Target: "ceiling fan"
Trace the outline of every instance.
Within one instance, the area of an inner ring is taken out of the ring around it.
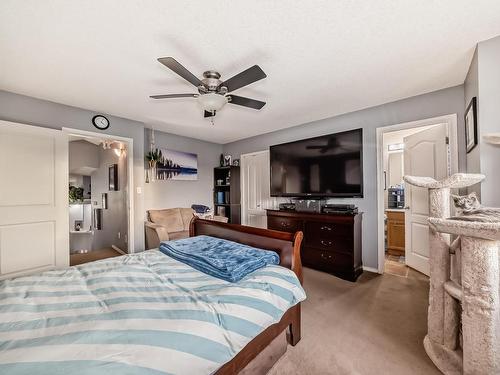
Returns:
[[[261,68],[257,65],[253,66],[225,81],[220,80],[221,75],[217,71],[209,70],[203,73],[203,79],[199,79],[182,65],[171,57],[161,57],[158,61],[189,82],[198,88],[198,93],[151,95],[150,98],[155,99],[179,98],[186,97],[197,98],[199,103],[204,111],[204,117],[212,117],[227,103],[243,106],[254,109],[260,110],[266,103],[266,102],[239,96],[229,93],[257,81],[267,77]]]

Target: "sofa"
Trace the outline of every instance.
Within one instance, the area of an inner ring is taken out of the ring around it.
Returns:
[[[194,210],[191,208],[168,208],[170,209],[152,210],[148,210],[145,225],[146,249],[151,249],[158,248],[162,241],[174,240],[189,237],[189,225],[192,219],[195,215],[205,219],[227,222],[228,218],[219,216],[214,216],[208,213],[206,214],[196,215]]]

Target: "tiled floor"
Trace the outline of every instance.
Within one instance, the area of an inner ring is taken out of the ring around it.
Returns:
[[[397,256],[391,255],[386,254],[385,259],[385,267],[384,272],[395,276],[404,277],[408,277],[408,272],[409,268],[406,266],[405,262],[404,257]]]
[[[111,247],[109,248],[105,248],[88,252],[89,253],[78,253],[70,255],[70,266],[72,266],[99,260],[122,255]]]

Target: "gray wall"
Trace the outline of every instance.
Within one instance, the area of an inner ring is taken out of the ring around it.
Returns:
[[[476,49],[464,83],[464,108],[467,108],[473,97],[475,97],[479,100],[478,71],[478,50]],[[466,155],[466,173],[480,173],[480,143]],[[474,191],[480,196],[481,192],[480,185],[478,184],[468,188],[468,192]]]
[[[0,119],[8,121],[16,122],[50,128],[59,129],[65,127],[96,132],[101,132],[90,123],[96,112],[21,95],[0,90]],[[142,123],[118,117],[107,115],[111,124],[109,128],[101,133],[131,138],[133,139],[134,166],[134,186],[131,190],[134,195],[134,216],[135,222],[134,239],[135,251],[140,251],[144,249],[144,220],[145,214],[143,200],[143,194],[137,194],[136,188],[144,189],[144,127]]]
[[[364,175],[364,199],[336,199],[337,202],[352,202],[358,205],[359,209],[364,212],[363,223],[363,262],[365,266],[377,268],[377,208],[376,163],[376,128],[401,123],[435,117],[450,114],[457,114],[458,126],[459,156],[459,167],[461,171],[465,171],[464,136],[464,90],[462,85],[450,88],[355,112],[350,113],[254,137],[224,145],[224,152],[236,157],[243,153],[265,150],[271,145],[357,128],[363,128],[364,151],[363,155]]]
[[[161,148],[166,148],[178,151],[184,151],[198,154],[198,181],[156,181],[145,185],[145,200],[144,205],[146,210],[179,207],[189,207],[193,204],[202,204],[213,207],[213,168],[219,164],[219,159],[222,152],[222,145],[198,140],[172,134],[155,131],[155,146]],[[150,130],[145,128],[144,143],[144,148],[147,152],[150,148]]]
[[[490,144],[484,142],[481,137],[489,133],[500,133],[500,36],[492,39],[479,43],[478,48],[478,102],[479,106],[478,115],[479,144],[480,162],[481,173],[486,174],[486,179],[481,185],[481,198],[483,205],[490,206],[500,207],[500,195],[497,190],[500,185],[500,174],[499,170],[500,154],[500,147]]]
[[[102,208],[102,193],[107,193],[108,197],[108,208],[103,210],[102,230],[94,230],[94,236],[92,245],[93,250],[100,249],[114,245],[126,252],[128,244],[125,240],[128,236],[127,203],[127,196],[126,189],[128,180],[127,171],[127,160],[126,155],[118,157],[112,149],[105,150],[100,146],[98,151],[99,159],[99,167],[91,176],[92,208]],[[109,191],[109,167],[114,164],[118,164],[118,191]]]

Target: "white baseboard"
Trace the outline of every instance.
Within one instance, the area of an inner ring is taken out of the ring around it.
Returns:
[[[366,271],[374,273],[379,273],[378,269],[376,268],[371,267],[363,266],[363,270]]]
[[[114,245],[111,245],[112,248],[118,252],[123,255],[127,255],[127,253],[122,250],[118,247]]]

